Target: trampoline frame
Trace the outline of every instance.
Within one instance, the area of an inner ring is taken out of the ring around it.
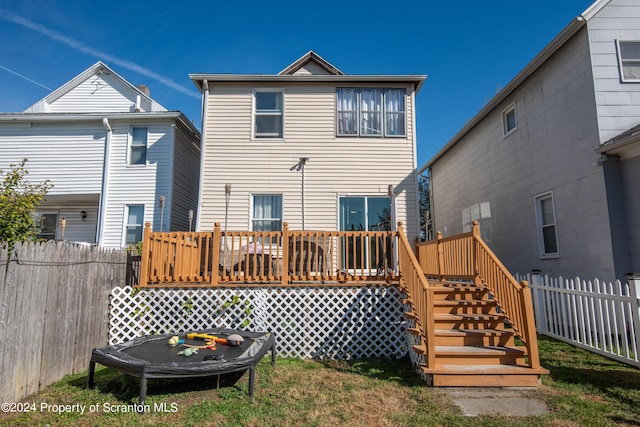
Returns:
[[[152,378],[191,378],[213,376],[249,370],[249,398],[253,401],[255,377],[255,367],[270,349],[271,351],[271,365],[275,367],[276,347],[274,334],[270,332],[252,332],[221,328],[216,328],[189,332],[214,335],[220,337],[225,337],[235,333],[246,339],[254,339],[249,348],[259,339],[262,344],[247,356],[241,359],[231,360],[223,359],[211,361],[195,361],[189,357],[184,357],[184,364],[176,361],[159,364],[153,364],[147,360],[128,355],[123,351],[153,341],[167,342],[174,335],[184,338],[187,333],[155,335],[147,335],[127,342],[93,350],[89,365],[87,387],[92,389],[95,385],[94,377],[96,362],[124,374],[140,378],[140,405],[144,406],[147,394],[147,379]],[[217,344],[218,349],[224,350],[225,344]]]

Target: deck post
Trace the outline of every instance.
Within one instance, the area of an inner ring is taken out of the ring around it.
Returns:
[[[443,237],[441,231],[437,231],[437,241],[436,246],[437,244],[438,270],[439,278],[440,280],[444,280],[444,270],[445,272],[444,263],[444,253],[441,241]]]
[[[288,222],[283,222],[282,241],[282,285],[287,287],[289,280],[289,233]]]
[[[473,263],[474,283],[479,285],[481,281],[479,275],[480,267],[479,269],[480,255],[479,257],[480,249],[478,243],[480,239],[480,230],[479,223],[476,219],[472,223],[473,246],[471,249],[472,252],[468,255],[471,257],[471,263]]]
[[[150,241],[151,223],[146,221],[143,231],[142,249],[140,270],[138,287],[146,287],[148,284],[148,279],[150,271],[149,266],[151,255]]]
[[[221,230],[219,222],[215,222],[214,225],[213,235],[212,254],[211,279],[211,285],[216,287],[219,283],[219,276],[220,268],[219,270],[220,260],[220,252],[222,247],[221,238]]]
[[[531,290],[527,281],[520,281],[521,289],[522,303],[524,311],[524,320],[526,323],[525,331],[523,333],[527,339],[525,344],[527,348],[529,367],[534,369],[541,368],[538,350],[537,337],[534,317],[533,304]]]

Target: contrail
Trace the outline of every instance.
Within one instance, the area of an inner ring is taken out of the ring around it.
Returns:
[[[0,69],[2,69],[19,77],[32,83],[37,85],[50,91],[54,90],[42,84],[27,77],[12,70],[1,65],[0,64]]]
[[[170,88],[194,98],[200,99],[200,95],[172,80],[129,61],[121,59],[112,55],[90,47],[81,42],[63,35],[42,25],[36,23],[5,10],[0,9],[0,18],[14,23],[38,32],[53,40],[60,42],[83,53],[94,56],[127,69],[131,70],[160,82]]]

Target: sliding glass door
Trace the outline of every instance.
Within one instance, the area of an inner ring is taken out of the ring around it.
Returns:
[[[391,231],[391,209],[389,197],[350,196],[340,198],[339,207],[340,231]],[[386,248],[387,244],[377,239],[357,234],[344,238],[341,244],[341,262],[345,269],[352,270],[379,270],[384,263],[384,257],[391,257],[390,248]]]

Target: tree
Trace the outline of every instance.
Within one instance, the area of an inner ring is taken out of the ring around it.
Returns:
[[[420,240],[428,240],[433,239],[431,227],[430,190],[430,184],[428,176],[419,175],[418,182],[419,201],[420,223]]]
[[[0,241],[8,242],[10,251],[16,242],[22,242],[36,239],[39,228],[34,215],[35,210],[53,186],[47,179],[44,183],[31,184],[26,179],[28,172],[25,166],[28,159],[24,158],[19,164],[10,164],[10,170],[6,171],[0,170]]]

